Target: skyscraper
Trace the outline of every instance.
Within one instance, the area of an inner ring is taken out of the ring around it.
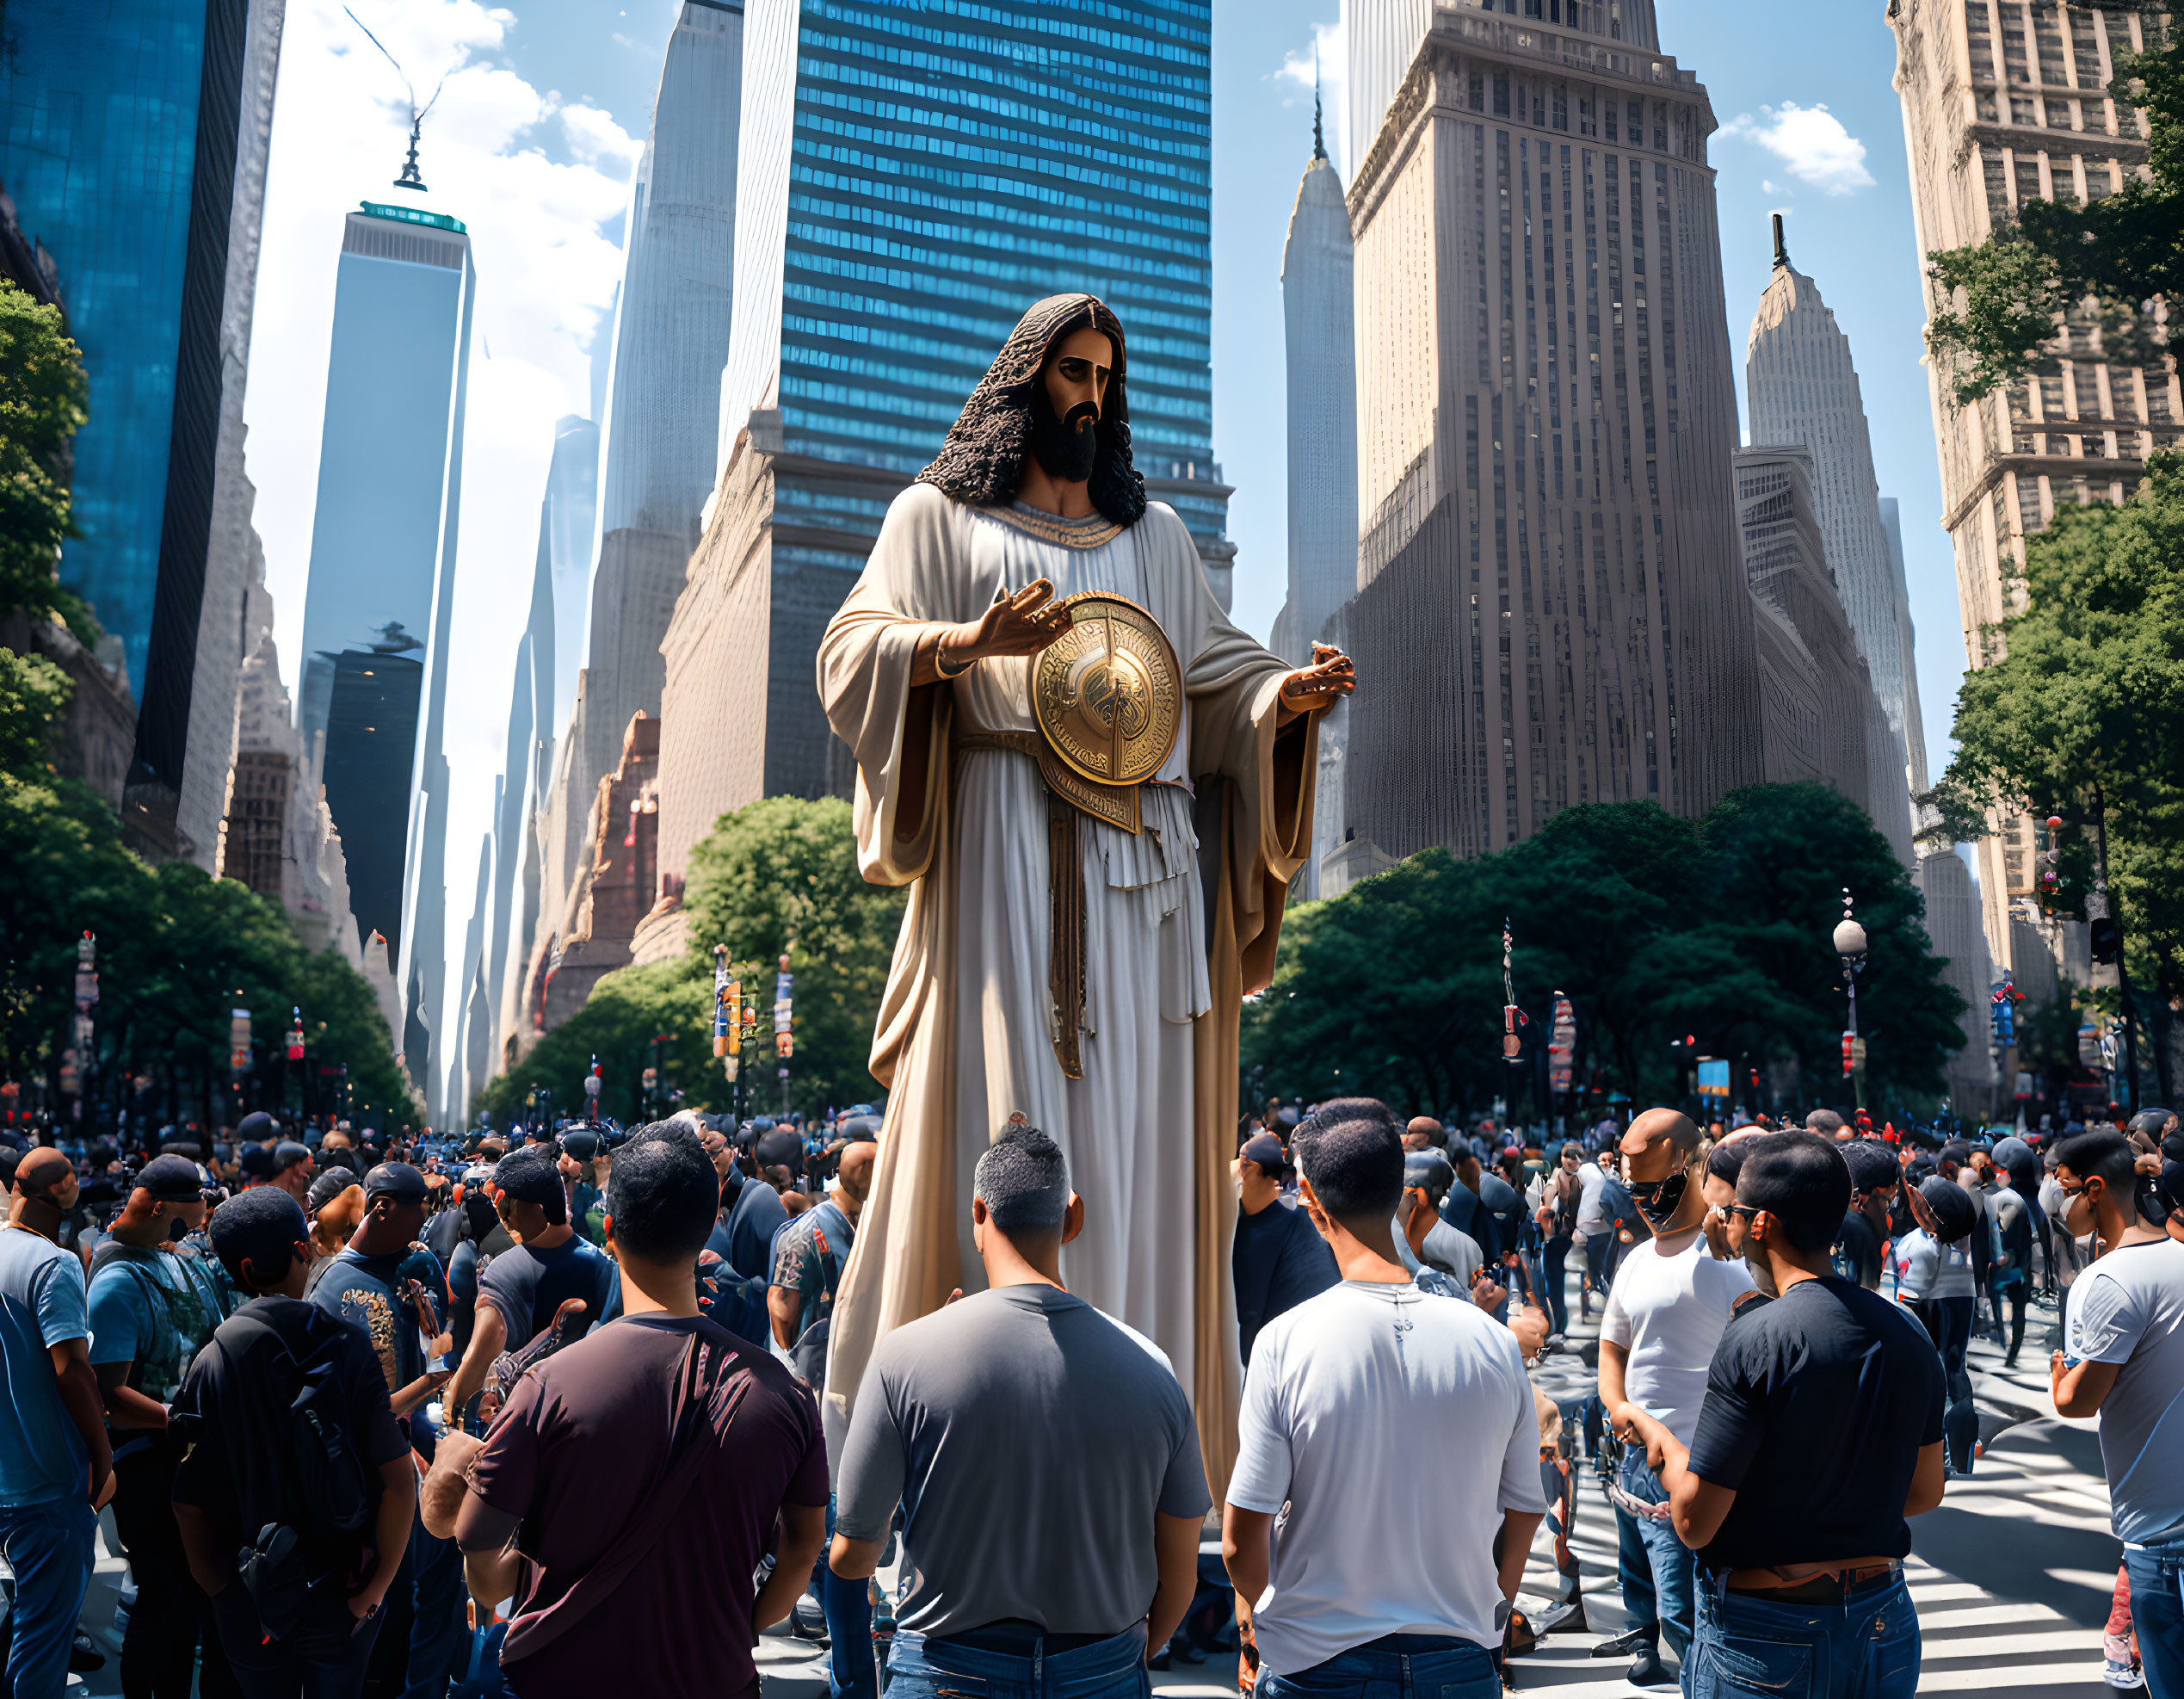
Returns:
[[[476,283],[468,236],[458,219],[416,207],[366,202],[347,217],[338,269],[305,614],[299,727],[307,750],[324,733],[318,767],[346,845],[359,928],[385,931],[404,993],[404,1031],[396,1036],[414,1081],[439,1081],[429,1055],[440,995],[445,907],[444,855],[448,775],[441,744],[458,542],[467,361]],[[331,711],[344,674],[361,689],[372,656],[397,641],[396,627],[423,646],[415,708],[405,717],[414,738],[400,749],[386,743],[386,726]],[[385,818],[357,819],[343,799],[381,798],[387,773],[405,770],[404,831],[395,855]],[[380,906],[391,890],[398,901],[393,929]]]
[[[927,463],[1023,309],[1048,293],[1083,289],[1105,298],[1130,334],[1130,396],[1135,460],[1151,496],[1174,504],[1195,537],[1217,596],[1225,603],[1233,547],[1224,536],[1227,495],[1212,454],[1210,392],[1210,0],[1147,0],[1128,8],[1040,0],[996,9],[978,0],[934,0],[914,9],[883,0],[750,0],[737,243],[737,320],[722,389],[720,479],[682,611],[730,632],[766,631],[761,790],[810,796],[848,792],[848,768],[825,722],[813,683],[817,641],[866,558],[890,499]],[[663,797],[676,791],[678,709],[669,705]],[[706,803],[715,813],[758,794],[748,790]]]
[[[123,818],[139,848],[213,864],[234,744],[247,488],[242,482],[241,415],[266,160],[285,0],[116,0],[91,20],[65,0],[16,0],[5,11],[6,53],[0,55],[0,182],[15,201],[23,236],[48,252],[91,380],[89,419],[73,442],[72,503],[77,533],[63,547],[61,578],[91,601],[103,626],[120,638],[141,707]]]
[[[534,661],[540,670],[548,712],[535,723],[539,735],[550,738],[566,724],[575,704],[577,678],[584,665],[589,631],[591,567],[596,525],[600,431],[594,422],[571,414],[557,422],[547,485],[542,505],[540,550],[549,572],[550,617],[544,627],[534,627]]]
[[[1886,539],[1894,590],[1904,676],[1904,737],[1911,794],[1915,796],[1930,788],[1931,782],[1916,660],[1916,633],[1910,611],[1898,499],[1883,496],[1879,504],[1884,534]]]
[[[1316,99],[1314,152],[1299,183],[1285,247],[1281,275],[1286,351],[1288,575],[1286,602],[1276,625],[1274,647],[1295,665],[1309,662],[1311,644],[1324,638],[1330,619],[1357,590],[1357,430],[1351,233],[1342,185],[1324,149]]]
[[[1747,339],[1746,373],[1751,441],[1755,445],[1804,444],[1809,453],[1812,491],[1827,565],[1892,733],[1904,752],[1896,762],[1900,804],[1875,789],[1873,809],[1893,808],[1905,817],[1902,831],[1880,821],[1891,840],[1909,843],[1910,809],[1906,733],[1916,711],[1906,701],[1916,685],[1905,644],[1907,620],[1880,509],[1866,418],[1851,348],[1811,279],[1791,265],[1777,213],[1774,273],[1758,303]]]
[[[1919,254],[1978,244],[2028,201],[2070,195],[2085,203],[2113,193],[2147,168],[2149,127],[2144,116],[2107,94],[2117,59],[2147,45],[2148,21],[2132,9],[2047,0],[1898,0],[1891,9]],[[1949,370],[1930,367],[1929,382],[1942,482],[1942,522],[1953,544],[1966,662],[1975,670],[2000,657],[1999,621],[2022,607],[2022,539],[2044,528],[2059,505],[2125,497],[2154,448],[2175,443],[2184,401],[2164,363],[2134,364],[2129,348],[2113,348],[2096,318],[2073,309],[2035,374],[1967,406],[1954,402]],[[2016,964],[2010,919],[2037,926],[2038,828],[2028,816],[2007,812],[1976,847],[1987,943],[1999,968]]]
[[[1322,115],[1316,90],[1313,156],[1299,182],[1285,246],[1281,278],[1285,325],[1288,574],[1286,599],[1273,628],[1271,647],[1294,664],[1309,664],[1314,642],[1344,643],[1341,614],[1357,587],[1357,441],[1352,244],[1348,207],[1324,145]],[[1303,896],[1320,896],[1321,858],[1340,842],[1349,715],[1346,702],[1325,717],[1319,730],[1320,763],[1313,852],[1303,872]]]
[[[1867,812],[1909,869],[1915,866],[1908,801],[1903,794],[1900,744],[1874,692],[1829,565],[1811,448],[1802,442],[1786,445],[1755,444],[1735,453],[1736,491],[1745,568],[1757,621],[1763,775],[1769,783],[1813,782],[1829,785]]]
[[[1761,774],[1753,615],[1739,557],[1730,468],[1737,431],[1707,138],[1716,126],[1704,88],[1657,49],[1649,3],[1568,6],[1563,22],[1439,9],[1351,184],[1359,377],[1360,583],[1348,627],[1365,687],[1352,704],[1344,828],[1392,856],[1440,843],[1466,856],[1501,850],[1578,803],[1649,799],[1689,816]]]
[[[743,85],[743,7],[719,0],[686,0],[667,46],[648,139],[632,184],[623,282],[618,297],[598,496],[598,543],[590,597],[583,721],[571,757],[569,817],[580,822],[600,779],[617,767],[628,724],[638,711],[658,718],[663,676],[661,646],[712,491],[720,399],[719,374],[729,348],[734,294],[739,118]]]

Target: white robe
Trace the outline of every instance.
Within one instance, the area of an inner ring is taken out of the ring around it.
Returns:
[[[851,1398],[873,1343],[959,1285],[968,1292],[984,1283],[971,1237],[972,1171],[990,1138],[1018,1111],[1061,1144],[1086,1210],[1083,1233],[1064,1251],[1063,1276],[1071,1290],[1156,1341],[1187,1381],[1206,1351],[1234,1360],[1233,1302],[1206,1304],[1200,1239],[1206,1214],[1193,1025],[1215,1007],[1190,776],[1226,773],[1269,814],[1245,859],[1279,890],[1310,846],[1311,725],[1285,740],[1284,782],[1268,784],[1284,664],[1230,622],[1214,601],[1188,529],[1165,504],[1096,547],[1075,547],[1034,533],[1098,535],[1114,527],[964,506],[916,485],[894,501],[864,574],[830,626],[819,658],[821,696],[859,763],[856,819],[861,869],[877,883],[915,882],[875,1038],[873,1074],[891,1089],[879,1168],[836,1312],[829,1379],[830,1427]],[[1063,595],[1095,589],[1123,595],[1157,619],[1178,654],[1191,707],[1174,751],[1141,795],[1140,835],[1079,818],[1086,921],[1081,1080],[1066,1079],[1054,1052],[1049,976],[1048,803],[1035,761],[1012,750],[953,748],[964,714],[986,730],[1034,732],[1026,658],[984,661],[951,684],[913,693],[908,682],[918,639],[934,626],[975,621],[996,595],[1044,577]],[[1216,1276],[1225,1300],[1227,1246],[1222,1233]]]

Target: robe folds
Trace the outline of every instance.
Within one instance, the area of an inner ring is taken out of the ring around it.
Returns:
[[[1193,1398],[1210,1481],[1217,1492],[1228,1478],[1242,1378],[1230,1268],[1240,998],[1270,980],[1286,886],[1311,850],[1317,714],[1277,725],[1284,663],[1231,623],[1212,597],[1191,536],[1171,508],[1155,503],[1133,526],[1063,519],[1024,507],[972,509],[921,484],[894,499],[864,573],[828,627],[817,663],[825,712],[857,763],[854,817],[861,868],[867,880],[912,887],[875,1031],[870,1069],[888,1092],[874,1177],[832,1315],[825,1406],[830,1439],[838,1441],[874,1346],[889,1331],[984,1283],[970,1233],[975,1159],[1015,1112],[1056,1138],[1085,1207],[1084,1232],[1063,1251],[1062,1277],[1073,1292],[1157,1343]],[[1181,664],[1188,712],[1174,751],[1142,795],[1140,834],[1081,818],[1077,837],[1085,899],[1082,1079],[1067,1079],[1056,1056],[1049,975],[1049,801],[1035,760],[1014,748],[958,748],[966,729],[1034,733],[1025,658],[981,661],[958,680],[911,688],[916,645],[932,627],[977,621],[996,596],[1044,577],[1064,596],[1093,589],[1124,595],[1157,619]]]

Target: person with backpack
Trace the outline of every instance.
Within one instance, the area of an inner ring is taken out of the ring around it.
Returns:
[[[392,1413],[385,1379],[369,1338],[301,1297],[313,1253],[301,1208],[285,1189],[259,1186],[220,1206],[209,1226],[215,1252],[239,1290],[251,1294],[196,1356],[171,1405],[172,1426],[183,1448],[173,1473],[173,1510],[189,1576],[209,1599],[219,1644],[244,1699],[351,1699],[361,1691],[388,1594],[407,1550],[416,1489],[408,1441]]]
[[[157,1156],[134,1177],[121,1211],[91,1257],[88,1293],[91,1365],[104,1403],[116,1482],[114,1520],[138,1591],[121,1648],[120,1671],[125,1692],[153,1699],[190,1699],[200,1642],[205,1648],[202,1691],[208,1699],[235,1693],[205,1602],[185,1566],[171,1503],[171,1481],[180,1449],[169,1429],[169,1406],[194,1356],[222,1319],[219,1293],[197,1259],[177,1255],[170,1243],[188,1214],[202,1214],[201,1184],[194,1165],[178,1155]]]
[[[516,1383],[486,1440],[447,1435],[425,1489],[428,1504],[460,1493],[452,1524],[477,1599],[518,1599],[500,1655],[507,1685],[523,1699],[584,1699],[638,1687],[650,1699],[702,1699],[758,1693],[751,1649],[759,1630],[788,1615],[824,1544],[827,1459],[814,1395],[770,1355],[700,1314],[694,1268],[718,1215],[719,1180],[695,1134],[684,1124],[657,1123],[617,1152],[606,1192],[605,1234],[622,1271],[624,1313],[529,1369]],[[771,1545],[775,1566],[755,1596],[750,1579]]]

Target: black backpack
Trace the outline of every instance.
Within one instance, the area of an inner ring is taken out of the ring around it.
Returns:
[[[373,1519],[367,1474],[349,1431],[332,1348],[342,1323],[315,1309],[305,1317],[301,1341],[247,1310],[230,1319],[213,1338],[233,1359],[262,1338],[272,1342],[279,1390],[287,1394],[287,1410],[275,1424],[285,1429],[286,1453],[295,1492],[293,1521],[268,1523],[238,1554],[238,1574],[267,1633],[278,1640],[295,1628],[311,1586],[338,1575]]]

